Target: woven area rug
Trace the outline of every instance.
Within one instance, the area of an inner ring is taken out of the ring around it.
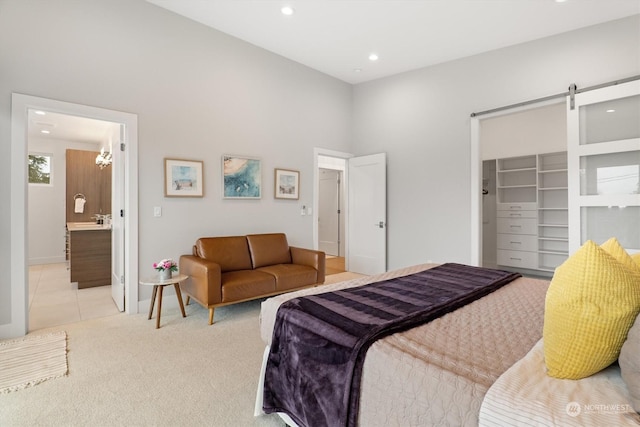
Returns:
[[[47,380],[67,375],[68,371],[67,360],[67,341],[66,332],[62,331],[54,333],[29,336],[19,339],[0,342],[0,393],[7,393],[35,385]]]

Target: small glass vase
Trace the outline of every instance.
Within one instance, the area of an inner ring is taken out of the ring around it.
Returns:
[[[163,270],[159,270],[159,276],[160,280],[164,281],[168,280],[172,278],[172,271],[169,269],[165,269]]]

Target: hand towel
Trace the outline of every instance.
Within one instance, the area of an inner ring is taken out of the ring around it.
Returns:
[[[86,202],[87,201],[83,198],[76,198],[75,201],[75,207],[74,212],[77,213],[83,213],[84,211],[84,206]]]

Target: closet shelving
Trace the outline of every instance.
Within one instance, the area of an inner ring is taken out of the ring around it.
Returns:
[[[497,170],[497,181],[498,203],[536,203],[536,173],[537,169],[535,156],[526,156],[521,157],[502,159],[498,159]]]
[[[498,159],[496,168],[497,182],[497,264],[519,268],[536,269],[538,264],[537,243],[537,170],[537,159],[535,155],[519,157]]]
[[[560,152],[524,156],[511,158],[497,159],[496,175],[497,181],[497,265],[549,272],[553,272],[568,256],[568,177],[566,152]]]
[[[568,256],[568,187],[567,156],[566,152],[539,154],[538,157],[538,270],[553,272]]]

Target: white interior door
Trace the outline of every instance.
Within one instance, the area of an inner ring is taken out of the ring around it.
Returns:
[[[569,249],[572,254],[588,239],[600,244],[612,237],[616,237],[622,246],[631,253],[640,251],[640,81],[635,81],[603,88],[575,95],[575,106],[571,109],[571,100],[567,100],[569,195]]]
[[[386,236],[386,153],[376,154],[348,159],[348,216],[347,263],[349,271],[365,274],[378,274],[386,271]]]
[[[112,145],[112,153],[113,157],[112,170],[112,264],[111,284],[112,297],[120,312],[125,311],[125,272],[124,268],[125,264],[125,252],[124,247],[125,235],[124,218],[120,214],[124,210],[125,194],[125,151],[120,151],[120,143],[124,141],[125,132],[124,125],[120,125],[120,137],[118,141],[114,141]]]

